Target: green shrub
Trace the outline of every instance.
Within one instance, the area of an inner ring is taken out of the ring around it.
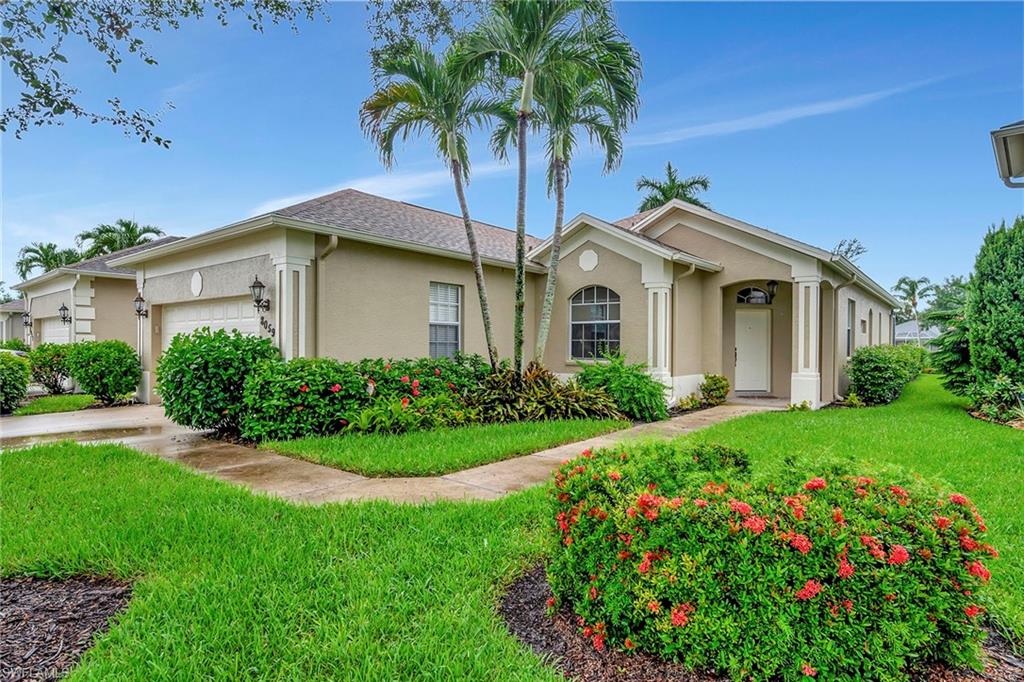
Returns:
[[[430,429],[465,426],[482,422],[480,409],[467,407],[454,393],[450,395],[441,394],[416,398],[405,397],[398,399],[379,398],[355,414],[346,426],[346,431],[365,433],[389,433],[394,434],[423,429]]]
[[[118,340],[76,342],[67,346],[66,362],[71,376],[81,390],[108,405],[124,399],[135,392],[141,377],[141,365],[135,350],[125,342]]]
[[[67,358],[70,344],[42,343],[30,352],[28,357],[31,368],[32,377],[35,382],[41,384],[50,394],[60,394],[65,392],[65,386],[70,376]]]
[[[847,372],[850,382],[850,391],[854,392],[868,405],[887,404],[898,398],[904,387],[911,379],[910,369],[904,356],[894,346],[886,345],[860,347],[855,351],[847,366]]]
[[[680,661],[689,668],[727,674],[734,679],[795,680],[818,674],[824,679],[906,679],[909,666],[934,659],[956,667],[980,665],[981,618],[987,603],[982,584],[990,577],[985,565],[996,552],[985,543],[985,525],[969,500],[899,471],[854,471],[850,462],[786,462],[756,477],[741,470],[746,458],[699,457],[678,444],[662,443],[588,453],[562,466],[556,474],[553,492],[552,559],[547,573],[557,602],[575,611],[582,632],[597,647],[633,649]]]
[[[375,358],[361,360],[354,365],[356,370],[374,384],[376,397],[391,399],[406,397],[414,398],[435,395],[449,395],[454,392],[463,395],[477,387],[490,372],[490,367],[486,360],[478,355],[460,354],[453,358],[387,359]]]
[[[359,411],[370,402],[369,384],[352,363],[343,363],[331,358],[296,358],[286,362],[264,361],[245,379],[242,402],[241,434],[244,438],[255,441],[272,440],[286,440],[304,436],[326,435],[342,431]]]
[[[864,401],[860,398],[856,392],[850,391],[842,401],[843,405],[850,408],[860,408],[865,407]]]
[[[1024,383],[1024,216],[1018,216],[1010,228],[1004,224],[988,232],[976,259],[975,268],[968,285],[966,315],[971,363],[977,379],[982,385],[990,384],[1001,374],[1017,384]]]
[[[220,330],[212,332],[206,327],[187,334],[177,334],[160,358],[156,370],[157,389],[160,394],[165,414],[175,423],[195,429],[217,429],[227,432],[236,432],[239,426],[243,389],[246,377],[261,361],[279,358],[279,353],[269,339]]]
[[[0,352],[0,413],[8,413],[14,410],[26,398],[30,372],[29,362],[23,358],[12,353]]]
[[[725,376],[717,374],[706,374],[702,382],[699,387],[703,404],[707,407],[714,407],[725,403],[730,389],[729,381]]]
[[[30,346],[24,340],[17,338],[13,338],[0,343],[0,349],[14,350],[28,353],[31,349]]]
[[[893,346],[894,352],[905,363],[910,381],[921,374],[931,361],[931,353],[925,347],[912,343],[904,343],[904,344]]]
[[[701,397],[696,393],[692,393],[688,395],[678,398],[675,405],[675,409],[682,411],[691,411],[699,409],[703,407],[703,402]]]
[[[666,399],[667,387],[648,373],[647,368],[643,363],[627,364],[624,354],[609,354],[601,361],[581,365],[582,370],[574,376],[580,386],[587,389],[603,389],[614,401],[620,412],[632,419],[647,422],[662,420],[668,417]]]
[[[611,397],[602,389],[585,388],[573,381],[563,382],[548,371],[535,363],[531,363],[522,375],[517,375],[514,370],[506,369],[487,375],[480,387],[470,392],[466,397],[467,405],[478,410],[487,423],[595,418],[593,419],[623,419],[622,414]]]
[[[969,396],[973,408],[987,418],[997,422],[1004,423],[1020,418],[1024,415],[1024,383],[1017,383],[1005,376],[998,376],[988,384],[976,384],[969,390]]]

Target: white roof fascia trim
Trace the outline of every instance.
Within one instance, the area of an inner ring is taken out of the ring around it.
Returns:
[[[891,305],[893,310],[898,309],[902,306],[901,302],[879,284],[865,274],[864,272],[845,257],[833,254],[826,262],[835,267],[848,276],[854,275],[858,278],[856,284],[859,284],[881,298],[885,302]]]
[[[274,224],[273,216],[269,214],[264,214],[179,240],[110,260],[109,264],[115,267],[124,266],[175,253],[243,234],[255,230],[266,228]]]
[[[70,275],[92,277],[103,277],[117,279],[135,279],[135,273],[114,273],[103,271],[99,271],[76,269],[63,267],[59,267],[44,273],[34,278],[15,284],[11,285],[11,288],[21,291],[34,287],[62,275]]]

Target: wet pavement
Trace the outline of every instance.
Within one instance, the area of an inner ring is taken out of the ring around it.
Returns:
[[[628,440],[649,437],[670,438],[739,416],[778,409],[769,405],[729,404],[651,424],[646,424],[524,456],[469,469],[439,477],[393,478],[372,478],[236,444],[210,439],[200,432],[178,426],[166,419],[160,406],[143,405],[83,410],[77,412],[0,418],[0,449],[19,448],[41,443],[70,440],[86,443],[111,442],[121,443],[216,478],[297,503],[313,504],[381,499],[395,502],[416,503],[438,500],[490,500],[546,481],[562,460],[578,455],[583,449],[605,447]]]

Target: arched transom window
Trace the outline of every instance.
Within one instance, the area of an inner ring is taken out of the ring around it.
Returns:
[[[620,297],[615,291],[602,286],[588,286],[575,293],[570,300],[570,351],[572,359],[591,359],[600,357],[610,352],[618,352],[620,348]]]
[[[768,292],[756,287],[746,287],[737,292],[736,302],[740,304],[766,305],[770,303],[770,298]]]

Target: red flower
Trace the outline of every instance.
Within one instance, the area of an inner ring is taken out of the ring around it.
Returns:
[[[747,503],[732,498],[729,502],[730,511],[736,512],[744,516],[750,515],[753,511],[751,506]]]
[[[420,384],[420,383],[418,379],[414,379],[411,383],[411,384],[413,388],[418,388]]]
[[[791,534],[789,537],[789,543],[791,546],[802,554],[806,555],[813,547],[812,543],[805,535],[799,534]]]
[[[672,509],[678,509],[682,505],[683,501],[681,497],[674,497],[665,504]]]
[[[969,574],[979,578],[984,582],[990,581],[991,575],[990,571],[985,567],[981,561],[976,560],[971,562],[966,562],[966,568]]]
[[[604,633],[599,633],[593,636],[593,645],[596,651],[604,651]]]
[[[608,476],[611,480],[616,481],[620,480],[622,476],[620,472],[616,471],[613,470],[608,473]]]
[[[741,526],[756,535],[760,535],[766,529],[767,525],[765,518],[755,515],[750,515],[742,522]]]
[[[657,601],[653,601],[648,602],[647,606],[648,610],[652,613],[660,613],[660,605]]]
[[[811,666],[807,663],[803,663],[801,668],[802,672],[805,676],[814,677],[817,675],[817,670]]]
[[[411,392],[411,393],[413,397],[417,397],[420,395],[420,391],[416,388],[413,388]]]
[[[868,549],[869,554],[877,559],[885,559],[886,555],[881,545],[880,541],[872,536],[864,535],[860,536],[861,543]]]
[[[447,386],[450,390],[455,391],[456,389],[456,385],[453,383],[449,382],[447,385]]]
[[[855,574],[855,567],[849,562],[844,553],[840,558],[840,565],[837,574],[840,579],[847,579],[851,577]]]
[[[390,370],[391,368],[391,363],[389,362],[384,365],[384,369],[386,370]]]
[[[554,597],[549,597],[546,602],[546,604],[549,609],[554,607],[556,602]]]
[[[705,508],[708,506],[708,502],[706,500],[699,498],[698,498],[694,500],[694,504],[698,507],[701,508]]]
[[[935,516],[934,521],[937,528],[941,530],[947,529],[951,526],[952,522],[950,518],[943,516]]]
[[[439,368],[435,368],[434,372],[435,376],[439,376],[441,375],[441,371]]]
[[[893,485],[889,487],[890,492],[897,498],[898,502],[902,507],[909,503],[909,493],[901,487],[896,485]]]
[[[975,604],[972,604],[964,607],[964,612],[968,617],[973,618],[977,616],[983,612],[983,608]]]
[[[845,599],[842,603],[842,605],[848,613],[853,611],[854,607],[853,601],[849,599]]]
[[[673,607],[670,613],[671,622],[673,626],[680,627],[686,626],[689,620],[689,615],[693,612],[694,608],[690,603],[683,603]]]
[[[833,511],[832,517],[834,522],[838,525],[845,526],[846,522],[844,518],[843,510],[837,506]]]
[[[624,645],[626,649],[632,649],[636,646],[635,645],[630,638],[627,637],[624,642]]]
[[[655,552],[646,551],[642,560],[637,569],[639,573],[644,574],[648,573],[654,561],[661,557]]]
[[[906,548],[901,545],[893,545],[890,551],[888,561],[889,565],[901,565],[907,563],[911,558],[909,553]]]
[[[299,391],[304,393],[308,392],[309,388],[308,385],[304,384],[303,385],[299,387]]]
[[[401,400],[401,405],[403,409],[408,407],[410,400],[408,397],[403,397]]]
[[[597,590],[595,586],[591,586],[589,593],[589,598],[592,600],[596,600],[598,595],[598,594]]]
[[[341,388],[340,384],[335,383],[330,389],[332,393],[336,393],[340,391],[342,389]]]
[[[403,383],[409,383],[410,379],[408,375],[407,375],[400,377],[400,381]]]
[[[827,485],[826,480],[820,477],[814,477],[804,484],[804,489],[809,491],[826,489]]]
[[[961,494],[957,493],[954,493],[949,496],[949,501],[954,504],[962,506],[966,506],[970,504],[968,498]]]
[[[784,500],[786,506],[790,507],[794,516],[797,520],[801,520],[804,518],[806,509],[800,496],[795,496],[793,497],[785,497]]]
[[[798,600],[810,600],[819,594],[823,587],[819,582],[812,580],[808,580],[802,588],[795,593]]]
[[[961,530],[959,537],[959,542],[961,547],[966,551],[977,551],[981,546],[977,541],[970,537],[968,529],[965,528]]]
[[[875,479],[868,477],[863,477],[863,476],[856,479],[858,486],[869,486],[875,483]]]

